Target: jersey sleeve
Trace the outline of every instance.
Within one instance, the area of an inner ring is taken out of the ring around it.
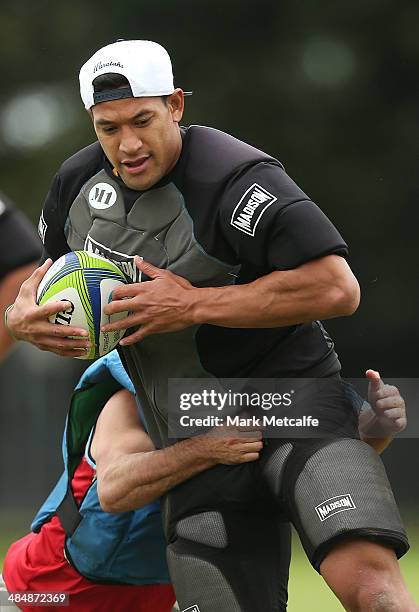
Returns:
[[[60,175],[56,174],[51,185],[40,216],[38,227],[38,232],[44,247],[41,261],[43,262],[48,258],[55,260],[64,254],[70,251],[65,236],[64,231],[65,219],[62,214],[62,206],[60,206],[61,192],[61,184]]]
[[[232,248],[239,262],[247,262],[270,271],[292,269],[309,261],[330,254],[336,254],[345,257],[348,251],[347,245],[338,231],[327,217],[294,182],[279,165],[264,162],[251,167],[229,182],[221,198],[219,213],[222,230],[227,241]]]
[[[42,246],[39,240],[34,227],[21,211],[15,209],[2,195],[0,198],[0,280],[14,270],[35,261],[38,261],[42,250]]]

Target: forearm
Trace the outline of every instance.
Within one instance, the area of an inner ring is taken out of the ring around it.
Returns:
[[[197,289],[193,306],[195,322],[201,323],[205,322],[228,327],[273,327],[293,325],[319,319],[324,319],[351,314],[357,308],[359,301],[359,287],[345,260],[337,256],[330,256],[304,265],[292,270],[273,272],[249,284],[215,288]]]
[[[123,456],[108,466],[102,474],[98,474],[98,489],[99,497],[103,510],[110,512],[122,512],[135,509],[153,501],[178,484],[215,465],[217,461],[206,456],[205,447],[202,443],[202,438],[195,437],[178,443],[165,449],[131,454]]]

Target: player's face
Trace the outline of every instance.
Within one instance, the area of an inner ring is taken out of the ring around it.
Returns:
[[[129,98],[101,103],[92,107],[92,116],[97,137],[108,159],[114,166],[124,183],[129,187],[136,190],[148,189],[156,183],[174,167],[180,155],[182,143],[178,123],[183,115],[183,91],[177,90],[164,102],[161,97]]]

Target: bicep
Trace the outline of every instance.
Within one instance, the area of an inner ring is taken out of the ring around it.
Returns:
[[[154,446],[141,424],[134,396],[128,390],[124,389],[115,393],[108,401],[102,410],[97,422],[91,448],[91,452],[96,464],[98,472],[102,471],[118,458],[135,453],[146,452],[154,450]]]

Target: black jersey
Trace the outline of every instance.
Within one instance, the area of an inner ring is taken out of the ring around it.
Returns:
[[[0,193],[0,280],[15,269],[35,261],[39,260],[42,250],[42,246],[34,228],[28,219],[19,211],[15,209],[10,201]]]
[[[347,255],[347,246],[337,230],[322,212],[287,175],[278,160],[220,131],[200,126],[192,126],[182,131],[183,143],[181,155],[173,171],[149,190],[142,192],[129,189],[113,172],[98,143],[91,144],[65,162],[54,179],[41,216],[40,225],[46,255],[56,259],[69,250],[83,249],[103,255],[114,261],[133,282],[141,280],[133,262],[136,254],[158,267],[169,269],[199,287],[248,283],[273,271],[291,269],[316,258],[330,254]],[[306,324],[266,329],[236,329],[204,324],[173,333],[155,334],[122,351],[134,384],[147,394],[146,420],[155,444],[164,443],[167,412],[167,378],[232,377],[324,376],[338,371],[340,367],[332,342],[319,321]]]

